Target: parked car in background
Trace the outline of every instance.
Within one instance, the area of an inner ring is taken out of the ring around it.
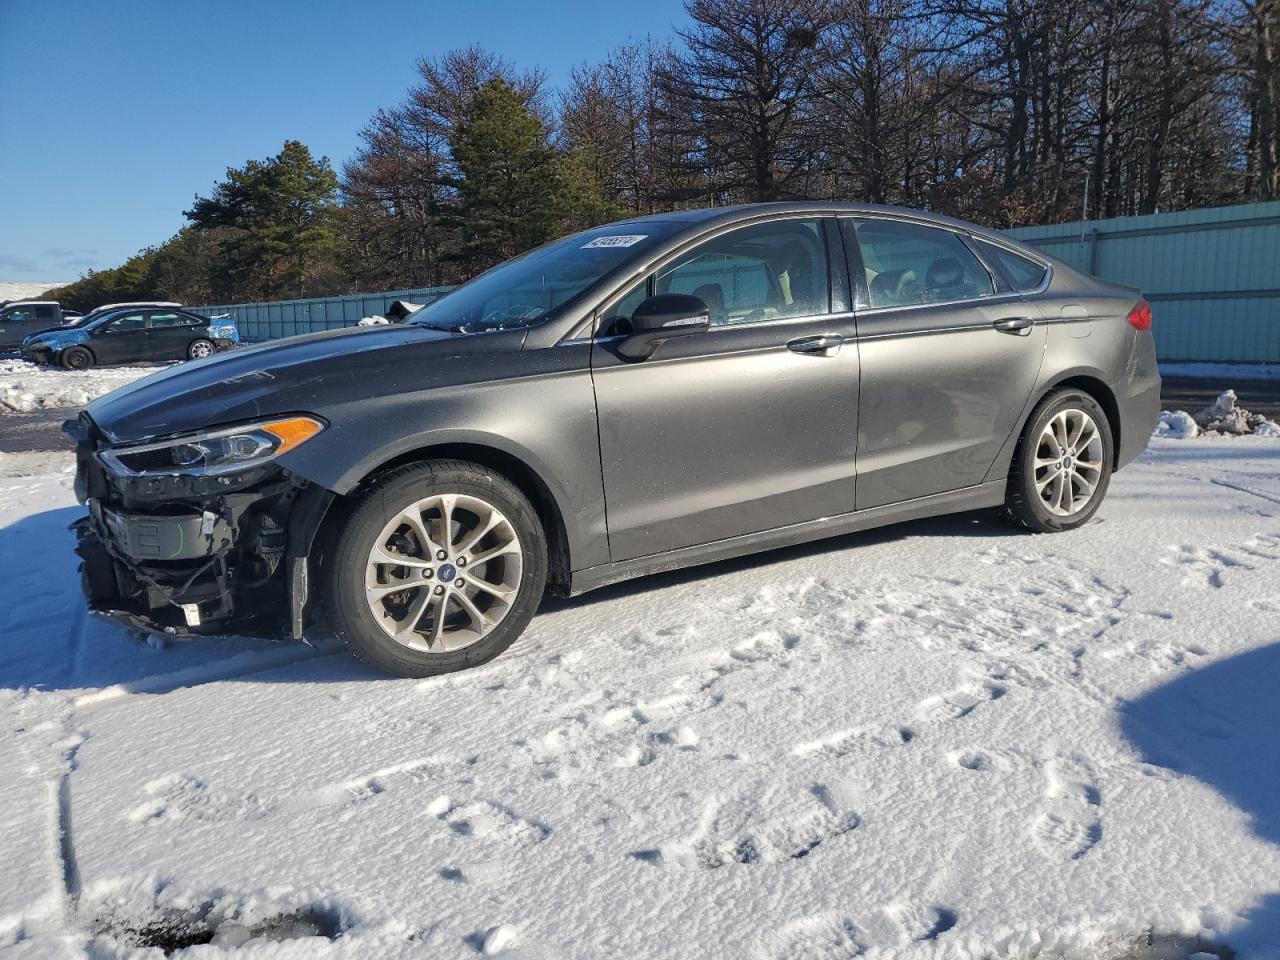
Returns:
[[[83,315],[78,311],[63,308],[56,301],[13,301],[0,308],[0,350],[11,350],[19,348],[24,339],[32,334],[47,328],[56,328],[79,319]]]
[[[99,308],[71,326],[42,331],[26,338],[21,345],[23,357],[36,363],[58,363],[68,369],[81,370],[103,365],[140,362],[199,359],[239,343],[238,330],[231,318],[212,320],[171,305],[133,304]]]
[[[71,316],[61,324],[40,328],[23,339],[23,344],[29,341],[34,341],[39,335],[59,330],[85,326],[98,319],[106,313],[126,307],[146,308],[155,307],[181,307],[179,303],[145,301],[147,302],[123,302],[103,305],[95,308],[88,313],[84,314],[74,311],[69,314],[64,311],[64,317]]]
[[[255,623],[301,636],[311,596],[323,602],[329,623],[357,654],[393,674],[426,676],[480,664],[504,651],[525,629],[547,589],[568,596],[632,577],[922,517],[993,507],[1024,528],[1047,534],[1087,524],[1104,500],[1111,475],[1144,451],[1159,409],[1159,377],[1148,305],[1136,289],[1096,280],[998,233],[945,217],[870,205],[797,202],[672,212],[600,227],[559,240],[490,270],[394,326],[334,330],[238,350],[204,363],[160,372],[96,400],[67,428],[77,441],[77,495],[89,513],[75,524],[91,608],[137,630],[180,634],[230,632]]]

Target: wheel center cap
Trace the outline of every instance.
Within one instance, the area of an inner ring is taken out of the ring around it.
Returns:
[[[437,577],[439,581],[446,584],[452,582],[457,576],[457,569],[452,563],[443,563],[437,569]]]
[[[1072,465],[1072,458],[1068,456],[1064,458],[1063,463],[1064,469],[1070,469]]]

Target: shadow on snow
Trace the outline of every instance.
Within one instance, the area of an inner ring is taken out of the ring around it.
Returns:
[[[1280,845],[1280,696],[1280,642],[1223,659],[1183,675],[1153,690],[1127,706],[1121,717],[1123,731],[1149,762],[1196,779],[1213,788],[1248,815],[1256,835],[1268,842]],[[1249,913],[1247,926],[1225,938],[1244,956],[1271,956],[1280,942],[1280,890],[1264,895]],[[1206,876],[1206,905],[1212,905],[1212,878]]]

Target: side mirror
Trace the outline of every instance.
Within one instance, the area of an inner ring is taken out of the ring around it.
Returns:
[[[663,342],[669,339],[704,332],[710,328],[709,310],[705,302],[699,298],[688,294],[661,294],[646,299],[633,312],[630,323],[631,332],[618,348],[619,352],[630,359],[643,360],[651,356]]]

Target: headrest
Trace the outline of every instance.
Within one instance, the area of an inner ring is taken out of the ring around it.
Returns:
[[[929,267],[926,276],[926,287],[933,289],[960,286],[964,280],[964,271],[959,261],[951,257],[934,260]]]

